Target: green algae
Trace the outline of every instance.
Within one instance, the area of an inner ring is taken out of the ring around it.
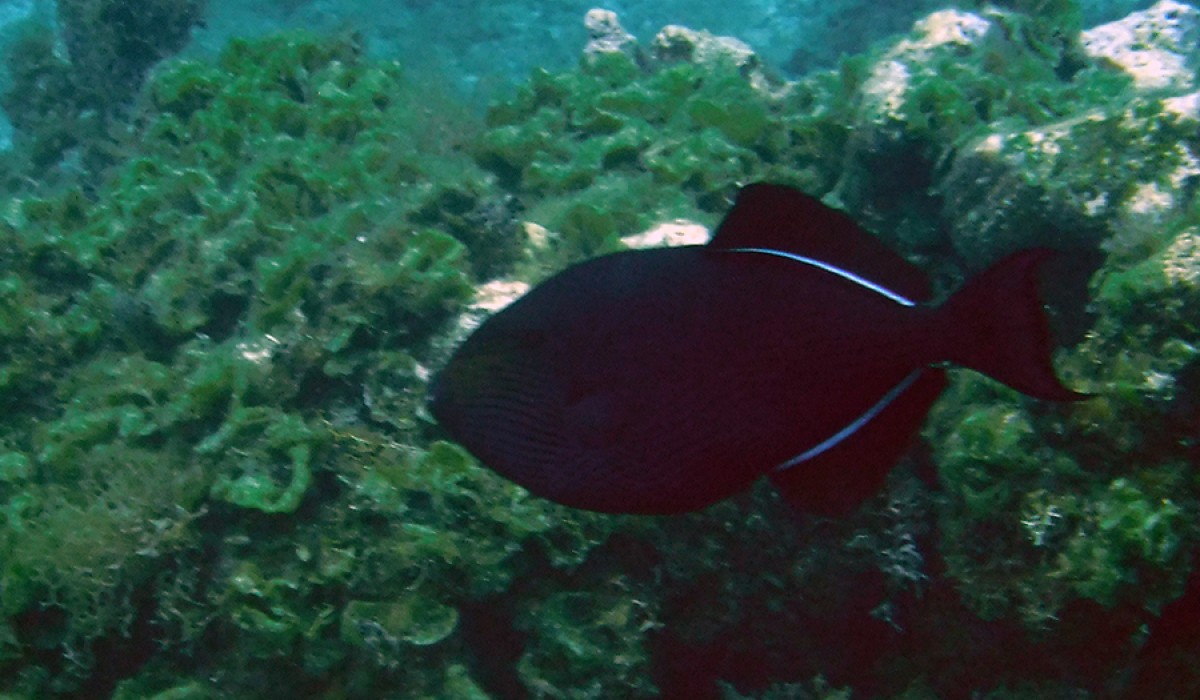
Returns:
[[[487,116],[488,129],[476,147],[478,161],[497,174],[504,186],[545,203],[528,211],[528,217],[556,231],[586,230],[599,247],[612,246],[614,229],[629,232],[670,216],[696,215],[698,209],[711,215],[724,210],[731,182],[759,179],[788,156],[788,131],[802,129],[817,120],[805,117],[797,108],[819,88],[811,87],[788,97],[778,97],[753,87],[733,64],[677,64],[646,73],[624,54],[608,54],[581,65],[579,70],[557,74],[537,70],[515,96],[492,107]],[[594,212],[558,203],[564,199],[593,203]],[[624,197],[612,197],[614,187],[624,188]],[[827,148],[834,144],[811,143]]]
[[[429,98],[394,65],[366,60],[354,40],[292,35],[232,44],[215,66],[193,61],[165,65],[147,85],[142,141],[99,187],[24,194],[5,203],[0,244],[0,384],[8,417],[0,435],[0,543],[11,553],[0,569],[2,691],[31,696],[71,694],[102,674],[91,653],[148,633],[166,650],[117,684],[116,697],[210,697],[209,678],[225,693],[312,692],[320,696],[501,697],[512,684],[554,697],[655,696],[665,644],[725,652],[802,683],[760,687],[762,698],[816,692],[833,697],[871,673],[893,697],[955,692],[955,636],[920,635],[928,625],[967,635],[979,618],[1016,623],[1052,638],[1074,602],[1154,612],[1178,593],[1197,542],[1193,435],[1172,418],[1195,389],[1195,214],[1182,204],[1151,224],[1116,211],[1145,182],[1167,189],[1189,121],[1165,113],[1161,98],[1127,98],[1128,81],[1094,66],[1063,72],[1072,50],[1013,14],[977,50],[956,48],[916,61],[892,149],[863,97],[873,59],[862,56],[774,95],[755,88],[729,66],[682,64],[647,69],[617,55],[559,73],[540,71],[489,111],[486,124],[453,137],[411,107]],[[768,177],[836,196],[936,269],[978,266],[1023,234],[1078,227],[1076,243],[1109,254],[1093,281],[1091,333],[1058,359],[1070,383],[1099,396],[1067,408],[1040,405],[963,371],[931,418],[925,436],[932,456],[909,458],[881,496],[842,524],[792,518],[766,489],[685,518],[649,521],[572,512],[526,494],[438,437],[422,408],[426,382],[476,281],[546,268],[615,247],[618,238],[671,216],[714,222],[740,182]],[[845,669],[833,638],[865,618],[871,638],[921,640],[919,654]],[[998,668],[985,692],[1051,696],[1095,679],[1024,682],[1019,664],[983,657]],[[914,619],[936,558],[964,602]],[[1006,146],[972,182],[968,149],[1000,133]],[[518,216],[550,230],[552,245],[540,250],[519,238]],[[497,630],[514,645],[507,653],[479,642],[479,629]],[[910,475],[916,468],[939,473],[936,493]],[[1039,132],[1061,138],[1061,155],[1039,149]],[[1113,206],[1090,216],[1085,204],[1104,192]]]
[[[557,592],[527,610],[529,614],[517,621],[518,627],[528,630],[536,641],[528,646],[517,665],[517,672],[528,687],[552,688],[559,697],[601,698],[607,695],[612,684],[619,684],[632,697],[651,697],[656,690],[648,674],[649,656],[643,641],[643,631],[655,627],[653,612],[624,581],[616,580],[599,590]]]
[[[7,74],[10,79],[0,101],[16,129],[15,136],[18,146],[1,167],[17,189],[27,188],[22,180],[32,175],[46,181],[67,180],[79,174],[92,177],[121,159],[121,132],[153,65],[181,50],[191,37],[192,29],[202,22],[203,0],[172,0],[154,3],[127,3],[110,0],[63,0],[16,25],[16,45],[7,53]],[[57,35],[42,23],[40,15],[54,13]]]
[[[268,513],[284,513],[296,510],[312,482],[311,458],[315,447],[319,446],[319,435],[308,429],[301,419],[267,408],[239,408],[233,410],[220,429],[197,444],[194,451],[198,455],[237,455],[234,459],[225,458],[221,467],[234,469],[234,474],[218,478],[211,488],[214,497],[245,508],[252,508]]]
[[[62,620],[35,643],[70,653],[77,662],[57,682],[64,690],[92,675],[91,648],[128,632],[147,591],[178,641],[194,640],[215,617],[204,605],[218,605],[218,618],[248,635],[242,651],[254,656],[332,628],[337,617],[309,615],[308,582],[284,576],[247,587],[256,578],[244,572],[205,583],[194,559],[212,534],[196,526],[201,513],[222,503],[269,516],[290,513],[314,498],[313,486],[329,472],[330,430],[315,409],[317,400],[361,402],[357,388],[378,354],[421,345],[468,293],[471,270],[461,245],[429,214],[419,225],[405,221],[431,191],[412,182],[472,174],[482,198],[488,181],[465,160],[413,150],[412,143],[434,136],[403,103],[415,94],[394,65],[364,64],[353,41],[296,36],[230,46],[218,68],[184,61],[159,72],[151,83],[140,149],[116,168],[91,197],[80,186],[11,199],[6,203],[3,334],[23,340],[2,357],[9,413],[5,434],[5,561],[3,607],[8,615],[56,613]],[[320,576],[341,581],[346,575],[345,548],[330,547]],[[419,394],[383,407],[411,416],[420,400]],[[33,644],[32,629],[17,627],[19,644]],[[250,555],[234,568],[246,572],[258,567]],[[414,436],[421,426],[405,418],[406,433]]]
[[[441,642],[452,634],[458,622],[458,614],[455,609],[416,595],[409,595],[396,601],[381,602],[365,601],[352,601],[343,608],[341,623],[341,636],[347,643],[367,648],[380,656],[384,663],[398,663],[403,656],[403,645],[428,646]]]
[[[1097,316],[1088,338],[1061,360],[1065,371],[1097,396],[1066,411],[1039,411],[1025,401],[1012,401],[1003,407],[987,403],[980,386],[944,405],[955,413],[952,419],[931,422],[947,432],[934,436],[942,479],[953,495],[947,553],[952,571],[968,585],[963,588],[980,611],[991,616],[1017,612],[1028,625],[1049,625],[1069,601],[1079,596],[1112,607],[1131,600],[1154,610],[1173,598],[1182,587],[1198,534],[1190,516],[1198,506],[1195,484],[1189,473],[1191,438],[1185,423],[1172,417],[1193,389],[1187,378],[1199,355],[1191,341],[1197,328],[1189,300],[1195,296],[1193,229],[1185,227],[1171,243],[1137,264],[1128,264],[1128,250],[1112,254],[1110,265],[1096,274],[1092,284]],[[985,531],[992,534],[991,551],[971,541]]]

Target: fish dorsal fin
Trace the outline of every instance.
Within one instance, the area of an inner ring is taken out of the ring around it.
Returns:
[[[861,228],[845,213],[827,206],[815,198],[788,186],[764,183],[745,186],[739,193],[734,205],[715,232],[707,246],[717,249],[776,254],[804,261],[813,261],[854,281],[880,287],[893,296],[916,302],[928,300],[931,294],[929,282],[924,273]]]

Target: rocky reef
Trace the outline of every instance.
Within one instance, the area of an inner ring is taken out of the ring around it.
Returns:
[[[7,162],[17,158],[44,181],[54,168],[97,171],[113,163],[112,144],[130,112],[150,69],[161,60],[177,53],[187,44],[193,29],[202,22],[205,0],[125,1],[101,0],[59,0],[55,3],[57,32],[52,31],[39,15],[49,11],[25,7],[34,18],[16,23],[14,45],[4,45],[6,58],[6,94],[0,102],[23,146],[15,153],[7,153]],[[9,171],[13,164],[6,162],[0,172]]]
[[[13,698],[81,697],[728,698],[1193,696],[1200,691],[1196,638],[1174,630],[1200,539],[1200,451],[1200,216],[1196,209],[1199,12],[1169,0],[1119,22],[1083,31],[1073,2],[1015,2],[936,12],[893,41],[793,82],[773,73],[746,43],[675,25],[642,46],[611,13],[589,13],[592,42],[573,70],[536,72],[479,118],[396,64],[367,57],[357,36],[293,33],[230,44],[216,62],[174,59],[145,74],[123,139],[100,170],[6,193],[0,219],[0,694]],[[1007,251],[1034,244],[1062,250],[1046,285],[1061,343],[1057,368],[1092,399],[1070,406],[1040,404],[972,373],[958,370],[916,445],[878,496],[845,520],[796,515],[765,487],[687,517],[609,517],[565,509],[523,493],[444,440],[422,405],[430,373],[479,316],[566,263],[625,246],[692,240],[723,213],[740,184],[763,179],[792,183],[843,207],[932,275],[943,294]],[[16,144],[58,161],[36,139]]]

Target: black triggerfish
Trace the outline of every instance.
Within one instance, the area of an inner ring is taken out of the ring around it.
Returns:
[[[1039,248],[1018,252],[979,274],[940,306],[926,305],[931,289],[923,273],[861,229],[847,216],[788,186],[757,184],[745,187],[707,245],[619,252],[583,262],[558,273],[482,324],[455,352],[431,385],[430,409],[442,426],[484,464],[533,493],[569,506],[604,512],[664,514],[699,509],[741,491],[765,474],[789,502],[813,513],[836,514],[850,510],[880,488],[946,383],[942,362],[970,367],[1033,397],[1064,402],[1084,397],[1062,386],[1050,364],[1051,342],[1037,289],[1037,268],[1052,252]]]

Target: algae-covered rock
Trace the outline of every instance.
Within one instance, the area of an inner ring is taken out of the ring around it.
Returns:
[[[959,253],[982,263],[1023,247],[1042,244],[1065,249],[1099,249],[1102,245],[1117,248],[1139,244],[1133,239],[1140,235],[1153,236],[1168,221],[1187,208],[1177,192],[1200,173],[1200,163],[1187,136],[1196,121],[1179,97],[1167,98],[1135,98],[1116,107],[1097,107],[1060,122],[1020,132],[988,134],[961,148],[941,186],[945,196],[946,216],[953,222],[952,241]]]
[[[147,615],[159,614],[173,642],[194,641],[212,624],[242,630],[249,655],[260,658],[272,644],[302,645],[314,669],[342,656],[329,650],[336,614],[310,611],[316,588],[346,578],[345,546],[325,546],[320,572],[310,580],[289,571],[303,560],[280,558],[274,550],[227,553],[243,572],[288,562],[267,585],[238,588],[248,578],[202,565],[198,515],[213,507],[228,515],[207,532],[227,548],[240,517],[281,517],[329,499],[331,424],[321,413],[341,401],[343,414],[367,409],[369,381],[389,424],[414,437],[423,386],[410,360],[408,396],[388,396],[369,372],[400,347],[419,348],[467,295],[472,271],[461,243],[445,230],[461,226],[425,204],[464,174],[468,210],[497,195],[470,161],[411,147],[420,138],[438,142],[405,103],[417,94],[394,65],[365,62],[353,40],[292,35],[230,46],[219,68],[188,60],[163,69],[148,86],[138,147],[95,187],[36,192],[6,201],[3,228],[5,301],[0,304],[0,333],[22,341],[0,359],[6,406],[3,506],[6,558],[3,609],[9,616],[55,615],[54,625],[17,626],[18,643],[70,654],[76,661],[57,682],[64,692],[97,672],[90,651],[106,639],[146,633]]]
[[[77,696],[102,686],[118,697],[598,697],[711,696],[722,680],[730,697],[1066,697],[1118,686],[1141,641],[1136,630],[1181,591],[1200,539],[1196,482],[1200,236],[1193,204],[1196,98],[1179,86],[1139,92],[1123,70],[1083,52],[1072,3],[1015,2],[937,13],[878,51],[770,91],[748,78],[740,46],[681,31],[692,61],[637,61],[624,51],[598,51],[576,68],[535,74],[476,124],[395,65],[367,59],[355,39],[289,35],[232,44],[215,65],[192,59],[162,66],[146,87],[136,143],[95,185],[22,193],[0,208],[0,511],[0,691],[26,697]],[[1088,249],[1098,260],[1082,331],[1055,359],[1070,384],[1095,396],[1067,407],[1031,401],[967,371],[956,371],[917,448],[895,471],[884,492],[845,521],[793,515],[765,488],[682,518],[619,518],[565,509],[520,490],[445,441],[423,408],[427,380],[468,324],[564,263],[617,247],[665,221],[688,220],[690,243],[718,221],[740,183],[765,177],[832,198],[935,273],[942,288],[1006,251],[1026,244]]]
[[[593,56],[600,54],[622,53],[636,59],[638,55],[637,39],[623,28],[616,13],[609,10],[596,8],[588,11],[584,18],[584,24],[589,36],[589,40],[583,51],[585,60],[591,60]]]
[[[67,477],[26,484],[20,493],[7,488],[3,540],[6,555],[0,569],[0,611],[12,620],[23,614],[46,614],[57,608],[64,615],[47,617],[37,632],[37,644],[44,648],[64,647],[79,656],[69,673],[86,675],[91,657],[91,641],[104,635],[128,635],[140,616],[138,590],[153,584],[161,566],[169,566],[175,554],[192,543],[191,526],[202,498],[205,480],[202,470],[186,463],[181,454],[134,448],[125,442],[101,445],[74,455]],[[16,638],[22,647],[35,642],[27,625],[20,625]]]
[[[224,458],[226,469],[234,467],[230,475],[218,478],[211,489],[215,497],[245,508],[252,508],[268,513],[292,512],[299,506],[312,481],[311,461],[314,445],[320,438],[297,418],[264,408],[240,408],[234,410],[220,429],[200,442],[195,448],[196,454],[206,456],[219,455]]]
[[[203,21],[204,0],[125,1],[117,0],[65,0],[55,3],[38,3],[57,15],[56,33],[30,18],[19,29],[17,47],[8,47],[8,75],[12,78],[0,100],[15,129],[16,151],[5,167],[14,177],[23,174],[17,163],[27,163],[32,174],[49,178],[56,175],[93,176],[113,163],[113,151],[148,73],[154,65],[184,48],[194,28]]]
[[[349,643],[367,648],[379,655],[385,664],[399,664],[404,652],[403,645],[427,646],[439,643],[452,634],[458,622],[458,613],[452,608],[416,595],[407,595],[396,601],[377,602],[365,601],[352,601],[343,608],[341,623],[342,638]]]
[[[64,43],[71,62],[75,87],[87,91],[89,99],[80,106],[107,110],[126,102],[135,94],[150,68],[156,63],[183,48],[193,28],[202,22],[205,0],[174,0],[167,2],[115,2],[108,0],[61,0],[57,5]]]
[[[1095,396],[1067,411],[1044,409],[984,392],[981,379],[962,384],[930,423],[940,474],[950,496],[942,522],[947,534],[945,550],[950,573],[964,583],[963,594],[976,609],[987,616],[1015,615],[1027,625],[1052,628],[1063,610],[1082,598],[1110,607],[1133,604],[1155,611],[1182,589],[1200,533],[1189,514],[1200,501],[1189,473],[1198,436],[1194,416],[1199,351],[1195,345],[1199,324],[1193,309],[1196,293],[1194,225],[1178,228],[1172,239],[1138,263],[1148,246],[1114,248],[1107,264],[1095,276],[1091,287],[1096,319],[1086,339],[1061,357],[1065,371]],[[1123,223],[1113,225],[1120,236]]]
[[[945,10],[931,15],[915,24],[912,30],[912,38],[900,40],[874,63],[862,88],[862,106],[866,122],[885,127],[900,126],[909,122],[921,107],[920,101],[924,96],[919,92],[920,84],[914,84],[914,79],[928,78],[928,62],[943,54],[960,55],[980,52],[986,36],[993,28],[993,22],[977,14],[952,10]],[[945,118],[953,113],[940,112],[939,117]]]
[[[667,220],[685,218],[711,226],[729,205],[737,183],[769,178],[802,185],[818,195],[832,188],[848,133],[848,80],[828,73],[794,84],[782,84],[766,77],[753,51],[743,43],[673,25],[660,34],[658,60],[643,61],[619,51],[592,52],[576,69],[554,73],[540,69],[513,95],[488,109],[487,128],[474,147],[474,156],[520,203],[524,224],[550,234],[541,238],[546,248],[517,265],[526,279],[544,276],[546,268],[619,247],[619,239]]]
[[[1133,13],[1122,19],[1087,30],[1082,34],[1082,46],[1089,56],[1110,61],[1132,77],[1136,88],[1140,90],[1173,89],[1188,89],[1193,86],[1200,35],[1200,14],[1194,6],[1172,0],[1161,0],[1148,9]]]
[[[834,144],[850,149],[817,189],[863,215],[904,251],[952,261],[951,278],[978,269],[1011,250],[1036,245],[1058,247],[1093,272],[1091,318],[1072,311],[1085,333],[1057,359],[1071,383],[1098,396],[1069,407],[1038,405],[963,371],[934,414],[926,434],[942,490],[934,502],[946,577],[961,595],[961,603],[935,612],[965,630],[1012,624],[1071,658],[1066,650],[1087,606],[1151,614],[1180,591],[1197,539],[1191,517],[1198,499],[1184,465],[1195,456],[1195,330],[1191,281],[1194,98],[1187,92],[1140,93],[1129,76],[1083,51],[1073,5],[1053,2],[1055,11],[1033,18],[1016,9],[942,13],[918,24],[912,35],[873,56],[849,60],[838,75],[803,82],[782,102],[761,101],[763,122],[750,115],[734,120],[758,129],[744,170],[772,174],[776,158],[826,162]],[[693,184],[690,167],[721,159],[712,184],[737,175],[727,168],[743,135],[716,127],[732,111],[692,95],[687,116],[713,128],[680,144],[712,146],[710,151],[657,143],[609,166],[653,192],[662,180]],[[525,192],[532,213],[569,212],[563,219],[542,218],[553,232],[570,226],[605,234],[634,222],[611,213],[610,197],[579,196],[605,179],[584,177]],[[732,576],[698,606],[692,591],[682,597],[705,614],[665,613],[667,627],[694,643],[705,638],[703,620],[722,630],[768,618],[741,594],[757,588]],[[1112,666],[1032,686],[1052,697],[1056,687],[1095,683],[1137,645],[1119,614],[1092,616],[1093,625],[1114,624]],[[581,78],[562,75],[534,91],[546,100],[531,115],[543,127],[575,134],[564,86]],[[922,539],[911,535],[877,551],[887,571],[920,571],[904,553],[921,552]],[[562,143],[555,140],[499,172],[505,185],[521,189],[532,182],[517,174]],[[779,117],[777,108],[813,99],[819,116],[803,123]],[[663,78],[663,68],[649,77],[629,70],[594,96]],[[881,596],[869,611],[902,627],[905,615]],[[606,135],[624,128],[619,120],[583,120]],[[785,610],[803,607],[770,590],[762,596]],[[1023,669],[992,659],[999,675],[1019,679]],[[719,550],[696,567],[729,561],[729,550]],[[780,134],[786,134],[794,148],[772,150]],[[848,119],[853,133],[839,132],[830,122]],[[663,609],[674,611],[667,591]]]
[[[626,698],[657,697],[656,689],[649,673],[649,657],[644,634],[655,627],[654,611],[638,599],[636,590],[632,590],[627,582],[618,579],[609,582],[598,591],[559,591],[530,609],[516,624],[532,637],[517,666],[518,673],[528,687],[539,689],[548,698],[605,698],[618,687]]]
[[[995,145],[986,138],[999,130],[1016,131],[1076,119],[1089,108],[1106,105],[1127,86],[1129,79],[1113,75],[1087,60],[1078,43],[1077,15],[1069,2],[1028,14],[987,5],[978,11],[944,10],[917,22],[910,33],[875,55],[853,59],[861,64],[850,159],[833,194],[847,208],[864,210],[868,221],[879,221],[884,231],[896,230],[895,243],[906,249],[936,249],[946,244],[945,231],[929,222],[938,218],[973,231],[960,200],[981,205],[980,218],[996,206],[1027,212],[1050,209],[1042,228],[1072,228],[1079,220],[1057,212],[1070,207],[1040,193],[1025,195],[1019,167],[1004,171],[1015,181],[1000,184],[986,163],[977,163],[971,156]],[[954,240],[956,251],[973,265],[985,265],[995,251],[968,249]],[[970,240],[992,241],[991,230]],[[998,192],[994,198],[984,196],[991,186]],[[1013,223],[1012,230],[1021,230],[1022,221]],[[1002,198],[1015,190],[1012,201]]]

